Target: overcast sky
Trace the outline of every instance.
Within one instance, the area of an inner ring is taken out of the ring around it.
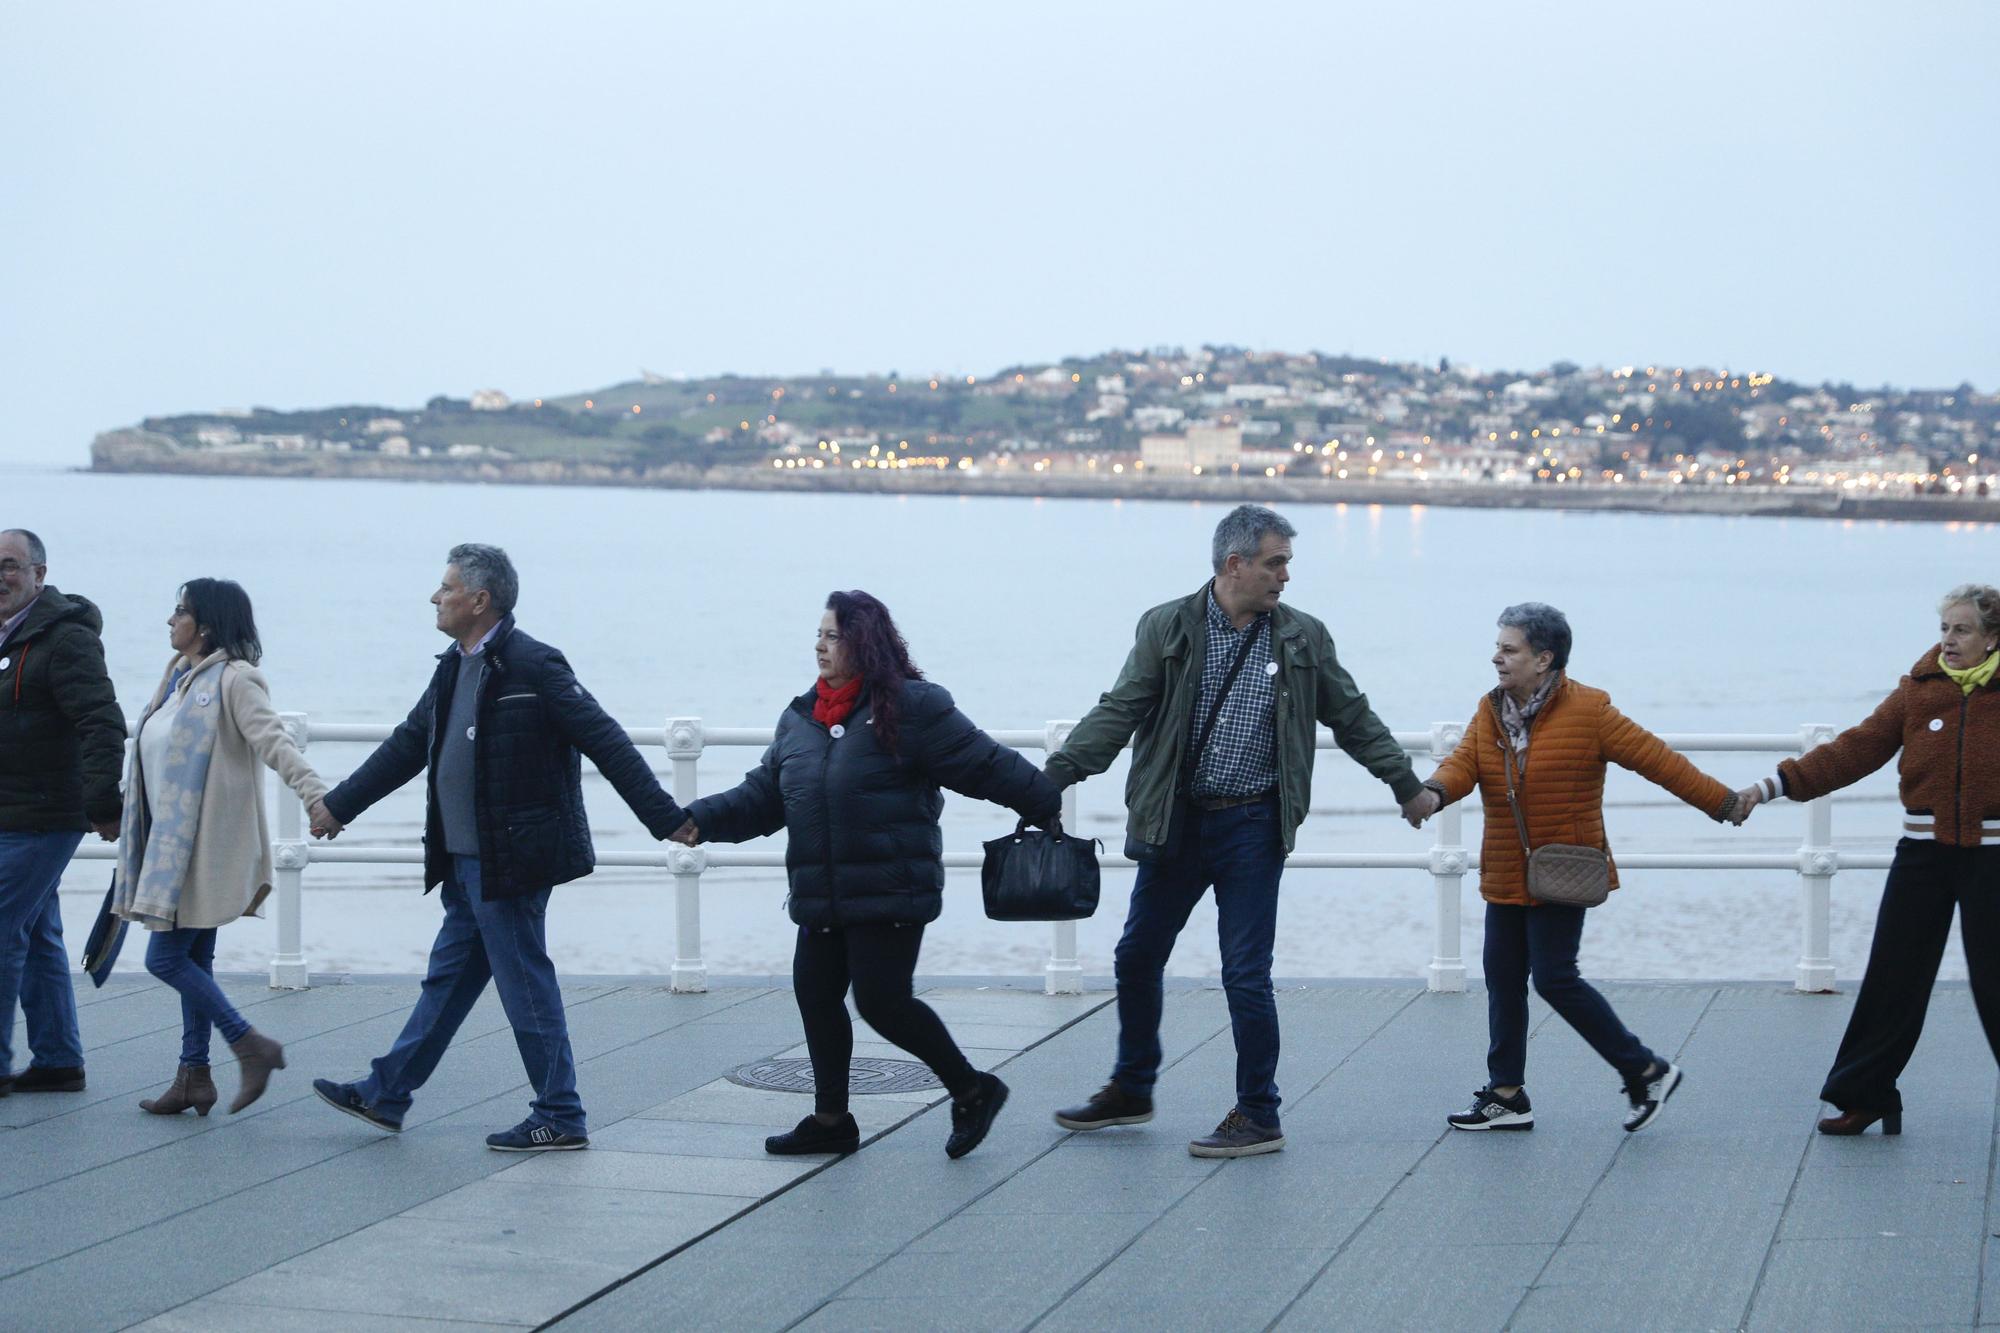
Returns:
[[[0,460],[83,462],[92,432],[146,415],[231,406],[419,401],[490,386],[533,397],[659,372],[972,371],[1118,347],[1217,342],[1504,366],[1700,362],[1862,384],[2000,384],[2000,4],[1982,1],[1687,5],[1234,3],[782,4],[68,3],[0,4]]]

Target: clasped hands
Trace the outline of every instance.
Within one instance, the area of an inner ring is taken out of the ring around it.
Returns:
[[[312,802],[307,809],[311,836],[315,838],[334,839],[344,830],[345,824],[331,815],[322,798]]]

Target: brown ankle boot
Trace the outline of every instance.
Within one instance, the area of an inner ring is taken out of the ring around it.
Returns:
[[[199,1116],[205,1117],[219,1097],[208,1066],[181,1064],[178,1069],[174,1080],[169,1089],[158,1097],[140,1101],[142,1111],[158,1115],[175,1115],[193,1107]]]
[[[239,1062],[240,1082],[239,1091],[229,1108],[231,1115],[238,1112],[255,1102],[264,1092],[271,1073],[287,1066],[281,1044],[252,1029],[230,1045]]]

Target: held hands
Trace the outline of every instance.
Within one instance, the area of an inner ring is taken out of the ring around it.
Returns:
[[[1427,787],[1401,805],[1401,814],[1413,829],[1421,827],[1424,822],[1442,807],[1442,799],[1435,790]]]
[[[700,832],[694,820],[690,817],[679,828],[669,835],[669,840],[690,847],[696,846],[700,839]]]
[[[324,838],[330,840],[337,837],[344,829],[344,824],[331,815],[322,798],[311,803],[308,809],[311,836],[315,838]]]
[[[1763,802],[1762,785],[1754,783],[1735,792],[1736,806],[1727,821],[1734,826],[1742,826],[1754,809]]]

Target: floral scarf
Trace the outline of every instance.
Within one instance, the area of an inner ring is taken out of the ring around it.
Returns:
[[[1540,685],[1526,705],[1518,704],[1510,693],[1504,690],[1498,690],[1500,717],[1504,731],[1518,758],[1524,759],[1528,748],[1531,723],[1546,704],[1562,674],[1554,671]]]
[[[218,733],[223,675],[228,659],[216,653],[161,689],[141,720],[141,730],[173,689],[182,692],[182,704],[171,719],[169,746],[159,772],[144,771],[137,744],[133,748],[124,807],[113,910],[120,916],[155,929],[174,929],[178,905],[189,874],[207,776]]]

